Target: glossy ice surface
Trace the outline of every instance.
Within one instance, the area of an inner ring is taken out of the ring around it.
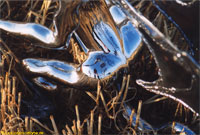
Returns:
[[[91,12],[85,11],[80,6],[80,26],[75,30],[68,34],[74,35],[74,38],[78,41],[80,49],[82,49],[85,54],[87,58],[84,63],[80,63],[80,66],[75,66],[69,63],[56,60],[32,59],[28,58],[23,60],[23,63],[26,69],[30,72],[48,76],[66,83],[75,87],[74,83],[81,82],[81,76],[85,76],[96,79],[96,81],[99,79],[104,80],[102,79],[112,78],[112,75],[116,74],[118,70],[122,68],[127,67],[129,61],[133,59],[141,47],[142,43],[142,36],[135,26],[129,21],[121,9],[115,5],[108,8],[102,0],[100,4],[106,9],[103,10],[97,7],[96,3],[94,1],[94,8]],[[50,30],[45,27],[38,24],[22,24],[13,22],[6,21],[2,21],[1,20],[2,24],[1,28],[7,31],[11,32],[10,26],[15,27],[19,27],[24,30],[30,29],[30,33],[25,32],[21,32],[17,29],[12,32],[36,38],[41,41],[46,43],[44,47],[48,44],[51,44],[59,38],[54,36],[56,34]],[[52,41],[46,41],[47,37],[52,37],[50,36],[54,37]],[[90,84],[92,88],[96,87],[96,83]],[[40,28],[41,33],[37,33]],[[95,19],[92,17],[94,16],[98,17]],[[31,25],[31,28],[28,27]],[[84,27],[87,26],[88,28]],[[89,22],[86,21],[89,20]]]
[[[50,90],[56,90],[57,89],[57,85],[54,84],[47,81],[45,78],[41,77],[37,77],[32,80],[39,86],[45,89]]]
[[[54,78],[58,79],[62,81],[67,81],[72,84],[77,82],[80,79],[77,73],[75,68],[72,66],[63,62],[54,60],[46,60],[48,61],[37,59],[25,59],[24,61],[23,59],[23,64],[30,72],[47,75]]]
[[[16,33],[22,35],[32,36],[34,38],[38,39],[42,42],[47,43],[45,44],[50,44],[54,42],[55,42],[55,37],[52,31],[51,31],[47,28],[41,25],[37,25],[34,23],[15,23],[17,22],[4,21],[0,20],[0,28],[9,32]]]

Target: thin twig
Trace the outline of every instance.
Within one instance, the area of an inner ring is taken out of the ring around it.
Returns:
[[[138,108],[137,112],[136,119],[135,129],[137,130],[139,122],[140,114],[141,114],[142,100],[140,100],[138,104]]]
[[[127,95],[128,91],[129,83],[130,79],[130,75],[128,75],[127,79],[126,86],[123,98],[122,99],[120,106],[120,109],[122,107]]]
[[[53,116],[52,114],[50,117],[50,121],[51,120],[54,131],[54,133],[55,135],[59,135],[59,133]]]
[[[109,114],[108,110],[104,97],[102,93],[102,91],[100,91],[100,96],[104,106],[106,112],[108,117],[112,119],[114,119],[114,117]]]
[[[65,127],[67,130],[67,134],[69,135],[73,135],[71,130],[67,124]]]
[[[102,119],[102,115],[100,114],[98,118],[98,135],[101,135],[101,129]]]
[[[96,104],[99,105],[99,99],[101,87],[100,84],[100,80],[98,80],[97,89],[97,95],[96,100]]]
[[[81,133],[80,119],[79,114],[78,105],[76,105],[75,108],[77,120],[77,123],[78,135],[82,134]]]
[[[32,123],[33,121],[46,130],[52,134],[55,132],[51,130],[46,126],[41,123],[36,119],[32,117],[30,119],[30,128],[31,130],[29,131],[32,131]]]
[[[90,116],[90,121],[89,132],[90,130],[89,135],[93,135],[93,129],[94,117],[94,113],[92,109]]]

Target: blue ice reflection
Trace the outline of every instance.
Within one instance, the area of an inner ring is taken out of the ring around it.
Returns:
[[[120,57],[115,56],[115,55],[110,53],[106,54],[103,52],[98,51],[100,52],[95,51],[97,52],[91,52],[87,60],[83,63],[82,68],[83,73],[90,77],[98,79],[101,79],[106,77],[111,74],[115,71],[122,65],[126,63],[126,60],[122,60],[122,58]]]
[[[121,47],[118,37],[117,38],[116,34],[112,28],[107,24],[102,21],[101,22],[96,24],[94,27],[93,36],[98,43],[104,51],[105,52],[107,53],[112,52],[121,52]]]
[[[23,64],[30,72],[45,75],[51,77],[52,77],[59,80],[63,82],[72,83],[70,84],[77,83],[80,78],[79,77],[78,73],[76,72],[76,68],[75,68],[71,65],[67,63],[60,61],[55,60],[51,60],[33,59],[24,59],[23,62]]]
[[[26,35],[41,41],[44,43],[49,44],[54,44],[56,41],[56,37],[55,33],[46,27],[39,24],[31,23],[18,23],[10,21],[6,21],[0,20],[0,29],[4,30],[8,32],[15,33],[15,34]]]
[[[46,78],[41,77],[37,77],[32,80],[39,86],[45,89],[49,90],[53,90],[57,89],[57,85],[54,84],[45,79]]]
[[[113,6],[109,9],[112,16],[116,24],[120,24],[121,23],[125,20],[126,16],[119,7],[115,6]]]
[[[174,128],[173,128],[176,132],[180,132],[185,134],[188,135],[195,135],[195,134],[192,130],[185,126],[179,123],[175,123]],[[171,126],[172,126],[172,125],[171,124]]]
[[[121,29],[122,36],[124,48],[124,54],[126,57],[127,58],[131,57],[131,56],[133,53],[138,47],[141,43],[142,41],[141,36],[138,30],[133,26],[131,22],[126,23],[128,24],[122,26]]]

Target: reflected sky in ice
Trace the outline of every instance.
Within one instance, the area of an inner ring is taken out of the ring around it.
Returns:
[[[113,6],[109,9],[112,16],[116,24],[120,24],[121,23],[125,20],[126,16],[118,6]]]
[[[76,73],[76,69],[72,66],[64,62],[59,61],[55,60],[50,60],[32,59],[24,59],[23,62],[23,66],[24,64],[25,68],[31,72],[39,74],[47,75],[47,76],[55,78],[62,81],[71,83],[71,84],[75,83],[80,79],[77,72]]]
[[[123,40],[124,50],[124,54],[126,57],[127,58],[131,57],[131,56],[141,43],[142,41],[142,37],[138,30],[134,27],[130,21],[129,22],[121,27],[122,38]]]
[[[43,42],[44,43],[49,44],[54,43],[56,39],[53,32],[44,26],[38,24],[32,23],[19,23],[8,21],[6,21],[0,20],[0,29],[2,29],[8,32],[14,33],[22,35],[29,36],[33,37]]]

